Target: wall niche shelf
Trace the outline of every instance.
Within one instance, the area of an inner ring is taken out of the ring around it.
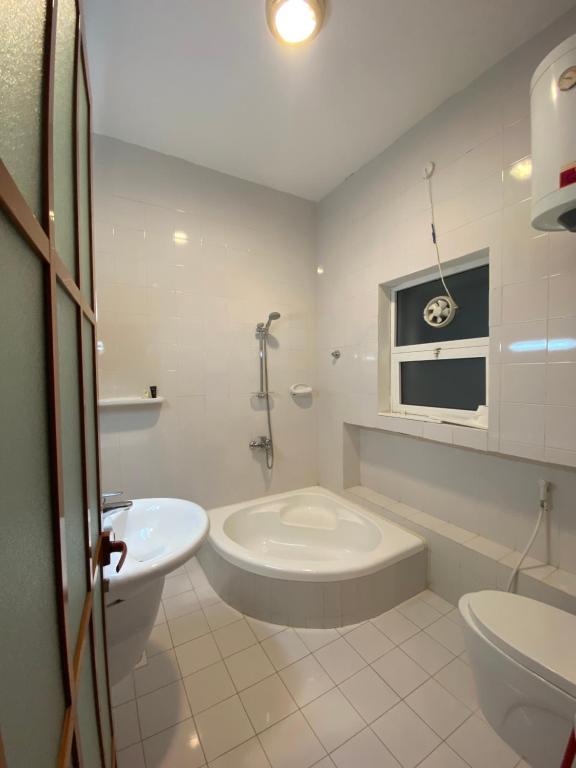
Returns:
[[[155,398],[131,397],[105,398],[98,401],[99,408],[139,407],[160,406],[165,402],[165,398],[160,396]]]

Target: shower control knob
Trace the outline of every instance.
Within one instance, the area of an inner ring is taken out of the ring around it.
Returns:
[[[265,436],[259,436],[259,437],[249,442],[249,447],[254,450],[257,449],[263,449],[268,450],[271,446],[271,442],[269,438]]]
[[[337,360],[338,359],[341,357],[341,351],[337,349],[331,352],[331,356],[335,359]]]

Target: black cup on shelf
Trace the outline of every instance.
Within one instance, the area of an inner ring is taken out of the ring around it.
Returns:
[[[153,385],[149,387],[150,391],[150,395],[152,399],[158,398],[157,397],[157,386]]]

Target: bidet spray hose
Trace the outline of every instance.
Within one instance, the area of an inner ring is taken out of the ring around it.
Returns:
[[[549,502],[548,498],[550,489],[550,483],[544,480],[540,480],[540,492],[539,511],[535,527],[525,548],[522,553],[518,562],[513,570],[507,585],[506,592],[510,592],[522,564],[533,545],[543,520],[545,513],[549,511]]]

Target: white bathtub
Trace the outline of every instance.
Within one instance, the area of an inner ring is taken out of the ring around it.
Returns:
[[[425,587],[426,546],[424,541],[412,533],[321,487],[313,487],[210,510],[209,542],[201,551],[199,557],[212,585],[226,601],[244,612],[269,621],[283,619],[281,623],[299,626],[334,626],[359,620],[359,615],[375,615],[411,596]]]

